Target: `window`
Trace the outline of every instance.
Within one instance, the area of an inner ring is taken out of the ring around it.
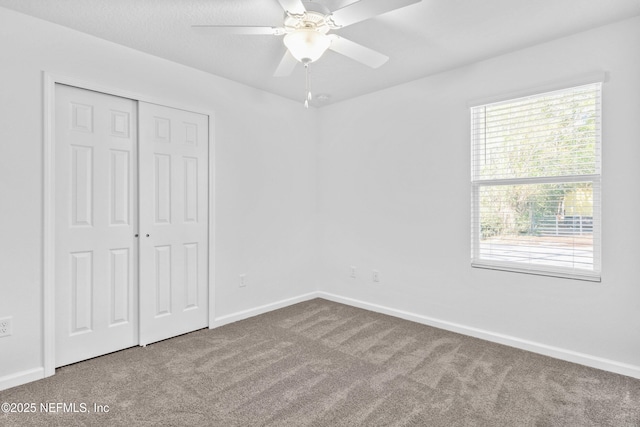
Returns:
[[[598,281],[600,280],[600,256],[601,144],[600,140],[601,106],[601,82],[588,85],[490,104],[471,107],[472,136],[472,266]]]

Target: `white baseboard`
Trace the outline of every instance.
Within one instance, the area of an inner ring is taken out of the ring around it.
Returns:
[[[312,293],[305,294],[295,297],[275,302],[223,316],[215,318],[212,324],[209,325],[210,330],[224,325],[242,320],[275,310],[305,301],[320,297],[319,292],[310,292]]]
[[[591,367],[627,376],[640,379],[640,366],[628,364],[569,350],[480,329],[437,319],[405,311],[370,303],[325,292],[319,291],[316,296],[324,299],[396,317],[477,338],[540,354],[562,360]]]
[[[34,381],[42,379],[45,377],[44,372],[44,367],[40,367],[20,372],[2,377],[0,377],[0,390],[5,390],[10,388],[28,383]]]

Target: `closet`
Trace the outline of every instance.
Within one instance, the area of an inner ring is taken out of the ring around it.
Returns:
[[[61,366],[137,345],[144,345],[208,326],[208,182],[209,116],[64,85],[55,84],[54,150],[55,232],[55,366]]]

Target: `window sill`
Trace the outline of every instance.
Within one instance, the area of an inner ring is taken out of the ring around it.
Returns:
[[[486,269],[528,274],[577,280],[595,282],[601,282],[601,277],[600,273],[590,273],[592,272],[577,273],[573,271],[543,270],[542,269],[526,268],[510,265],[473,261],[470,265],[474,268]]]

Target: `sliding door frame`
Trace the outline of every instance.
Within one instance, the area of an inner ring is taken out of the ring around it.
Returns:
[[[61,84],[144,102],[156,104],[197,113],[208,116],[208,149],[208,191],[209,203],[208,210],[208,321],[209,329],[214,324],[215,314],[215,205],[215,121],[214,112],[206,108],[186,105],[172,99],[127,91],[108,85],[99,84],[72,77],[60,75],[44,71],[43,76],[43,220],[43,246],[42,259],[43,263],[42,290],[43,305],[42,309],[43,355],[44,378],[55,374],[55,235],[55,146],[55,84]]]

